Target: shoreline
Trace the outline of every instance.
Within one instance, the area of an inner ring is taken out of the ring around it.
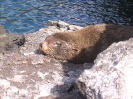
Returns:
[[[119,99],[132,98],[133,89],[133,79],[132,81],[133,73],[133,54],[132,56],[133,50],[133,38],[126,41],[121,41],[117,43],[114,43],[110,46],[104,51],[99,54],[94,62],[95,63],[73,64],[65,61],[61,61],[50,58],[46,56],[42,55],[38,49],[39,47],[39,43],[43,41],[47,36],[59,31],[72,31],[83,28],[82,27],[68,24],[62,21],[49,21],[46,27],[36,32],[27,34],[20,35],[16,34],[6,34],[5,32],[0,32],[0,83],[0,99],[95,99],[93,98],[100,99]],[[3,28],[0,28],[3,31]]]

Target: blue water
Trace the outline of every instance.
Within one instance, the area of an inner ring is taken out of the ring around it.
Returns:
[[[8,33],[20,33],[18,34],[25,33],[29,33],[34,32],[45,26],[48,20],[61,20],[66,22],[70,24],[73,24],[82,26],[91,25],[89,24],[106,23],[116,24],[127,25],[133,25],[133,4],[132,0],[0,0],[0,24],[4,26]]]

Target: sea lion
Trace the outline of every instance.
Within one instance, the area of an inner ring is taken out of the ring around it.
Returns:
[[[104,50],[114,42],[118,42],[120,41],[127,40],[132,37],[133,37],[133,27],[129,26],[116,25],[108,24],[98,24],[96,25],[91,25],[84,28],[83,29],[70,32],[64,32],[56,33],[47,37],[40,45],[40,50],[45,54],[56,59],[69,61],[73,63],[80,63],[89,62],[93,62],[97,55]]]

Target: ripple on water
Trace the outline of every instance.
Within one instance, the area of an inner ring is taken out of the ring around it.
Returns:
[[[107,1],[103,0],[1,0],[0,3],[0,24],[4,25],[8,33],[30,33],[38,30],[46,25],[47,20],[60,20],[68,22],[66,23],[74,24],[82,26],[91,25],[89,24],[105,23],[129,25],[133,25],[133,2],[131,2],[124,0]]]

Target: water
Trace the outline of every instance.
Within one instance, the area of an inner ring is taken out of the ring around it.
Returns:
[[[86,26],[92,24],[102,23],[106,23],[126,25],[133,25],[133,4],[132,0],[0,0],[0,23],[2,26],[3,24],[6,29],[8,33],[20,33],[18,34],[25,33],[29,33],[34,32],[45,26],[48,20],[61,20],[66,22],[70,24],[73,24],[82,26]]]

